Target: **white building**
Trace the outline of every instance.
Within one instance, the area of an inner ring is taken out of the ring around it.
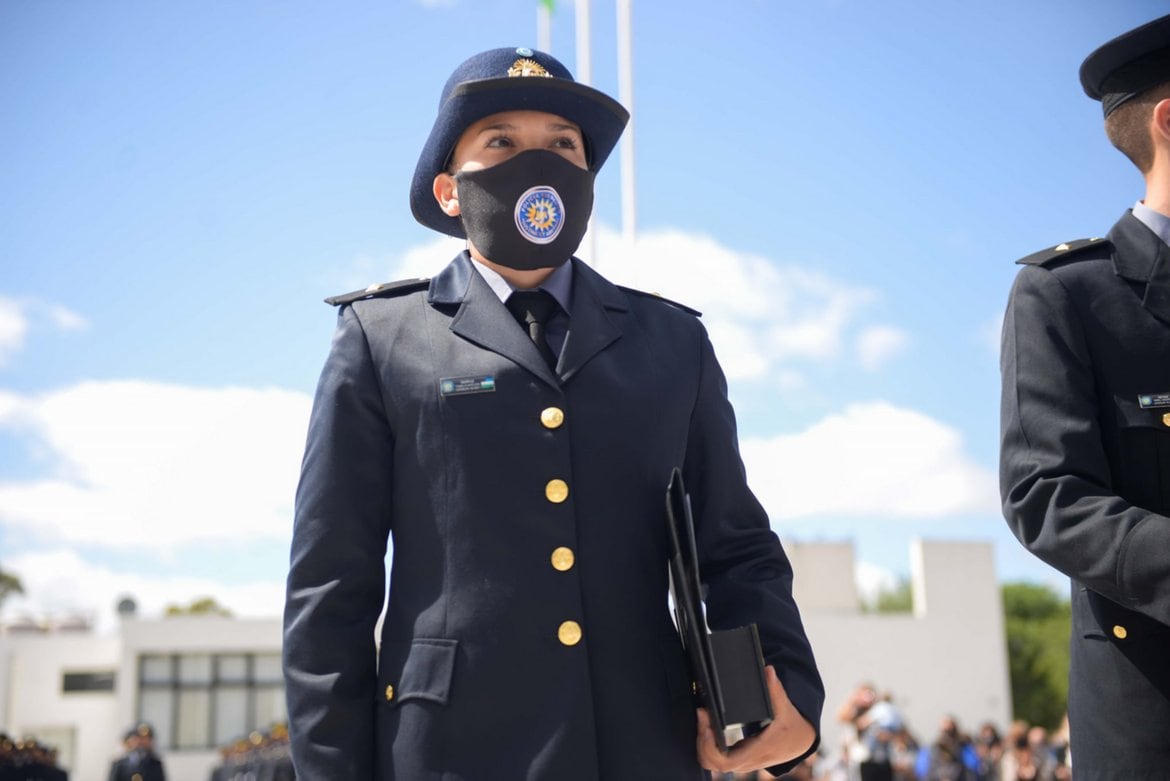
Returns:
[[[15,737],[30,735],[60,750],[60,761],[74,781],[104,781],[125,730],[140,719],[153,723],[170,781],[206,781],[218,760],[217,747],[285,719],[280,663],[280,619],[254,620],[201,616],[124,620],[117,632],[105,636],[78,629],[49,631],[8,630],[0,634],[0,729]],[[856,684],[867,680],[892,693],[913,731],[925,740],[932,739],[941,716],[952,713],[967,730],[986,720],[1004,728],[1010,717],[1010,697],[1000,591],[994,570],[990,543],[914,542],[910,555],[915,610],[909,615],[861,614],[855,581],[853,547],[848,543],[786,544],[796,574],[795,591],[827,690],[822,732],[826,749],[838,747],[842,730],[835,720],[836,710]]]
[[[7,632],[0,636],[0,729],[15,737],[28,735],[59,749],[59,764],[70,771],[70,781],[106,781],[111,761],[118,755],[123,734],[139,719],[152,723],[170,781],[206,781],[219,759],[217,748],[286,719],[280,661],[281,628],[279,619],[254,620],[199,616],[150,620],[124,619],[118,632],[109,636],[77,631]]]

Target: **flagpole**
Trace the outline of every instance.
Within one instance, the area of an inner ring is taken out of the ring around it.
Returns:
[[[550,3],[541,1],[537,5],[537,49],[551,54],[551,14]]]
[[[587,85],[592,85],[591,52],[590,0],[575,0],[576,47],[577,51],[577,71],[576,76],[578,81]]]
[[[590,0],[575,0],[576,69],[576,80],[581,83],[592,86]],[[586,235],[583,242],[588,252],[590,262],[594,267],[598,267],[598,260],[596,234],[592,217],[590,217]]]
[[[636,236],[635,164],[634,155],[634,118],[632,64],[632,33],[631,10],[632,0],[617,0],[618,86],[618,100],[632,113],[621,141],[621,191],[622,213],[622,238],[629,246],[634,243]]]

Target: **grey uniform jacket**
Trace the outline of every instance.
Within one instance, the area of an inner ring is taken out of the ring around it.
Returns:
[[[791,591],[791,565],[746,482],[724,378],[698,318],[666,302],[618,288],[575,259],[570,329],[555,374],[463,253],[433,280],[343,305],[335,339],[318,387],[298,492],[285,617],[284,653],[293,753],[299,779],[321,779],[698,779],[691,683],[667,610],[665,490],[672,466],[681,465],[695,504],[696,530],[713,629],[759,622],[764,651],[800,712],[817,726],[824,693]],[[372,634],[386,594],[383,561],[389,534],[394,542],[388,604],[376,654]]]
[[[1011,295],[1003,330],[1001,486],[1004,514],[1015,534],[1027,548],[1073,580],[1070,691],[1071,752],[1077,778],[1170,777],[1170,315],[1170,247],[1128,212],[1104,239],[1079,242],[1025,259]]]

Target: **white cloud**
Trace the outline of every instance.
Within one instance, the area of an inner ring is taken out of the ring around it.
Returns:
[[[30,329],[35,325],[39,325],[36,320],[46,320],[55,329],[61,331],[70,331],[83,330],[88,327],[88,323],[82,316],[63,306],[59,305],[32,303],[3,296],[0,296],[0,366],[5,365],[9,359],[23,348]]]
[[[28,330],[28,321],[19,302],[5,297],[0,297],[0,366],[4,365],[10,357],[22,347]]]
[[[934,518],[958,513],[998,511],[996,479],[991,472],[973,462],[964,451],[960,432],[923,414],[879,401],[853,404],[798,433],[766,439],[747,438],[740,445],[750,481],[773,519],[783,520],[832,514],[874,519],[905,519]]]
[[[781,266],[775,259],[734,251],[705,236],[674,230],[645,231],[631,246],[606,226],[597,226],[598,270],[613,282],[657,293],[703,312],[703,319],[727,376],[732,380],[777,379],[796,362],[825,362],[847,357],[844,347],[876,293],[791,264]],[[352,280],[355,289],[371,282],[434,275],[464,244],[458,240],[442,238],[409,250],[401,260],[386,263],[386,275],[374,273],[377,264],[368,257],[357,260],[363,278]],[[588,241],[580,254],[589,258]]]
[[[290,530],[293,498],[311,402],[307,395],[277,389],[195,388],[140,381],[87,382],[41,396],[0,395],[0,426],[19,429],[51,456],[51,471],[38,479],[0,482],[0,522],[39,538],[114,548],[138,547],[162,552],[195,541],[286,538]]]
[[[976,336],[977,341],[984,346],[994,355],[999,355],[1001,348],[1001,337],[1003,328],[1004,312],[999,312],[993,317],[986,321],[979,329]]]
[[[57,305],[52,305],[47,308],[46,313],[53,324],[58,330],[67,331],[73,331],[84,330],[90,327],[88,321],[82,316],[63,306]]]
[[[115,620],[115,605],[124,596],[131,596],[139,606],[139,617],[158,617],[169,604],[186,605],[198,598],[211,597],[240,617],[274,617],[281,613],[284,596],[284,583],[280,580],[262,581],[230,586],[205,578],[177,577],[148,577],[131,572],[117,571],[86,561],[73,550],[58,549],[9,557],[3,561],[5,571],[19,575],[26,594],[11,597],[4,607],[4,615],[9,621],[25,615],[37,620],[59,620],[73,616],[81,616],[96,623],[98,629],[111,629]]]
[[[405,253],[388,257],[361,255],[340,275],[339,289],[358,290],[372,284],[411,278],[429,278],[441,271],[448,262],[466,246],[466,241],[452,237],[438,236],[427,242],[407,249]]]
[[[904,330],[889,326],[873,326],[866,328],[858,337],[857,344],[858,358],[863,368],[872,371],[877,370],[891,358],[903,351],[909,341],[909,336]]]

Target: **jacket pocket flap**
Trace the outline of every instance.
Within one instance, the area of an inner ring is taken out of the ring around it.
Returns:
[[[391,703],[403,702],[412,699],[428,700],[441,704],[447,704],[452,678],[458,641],[449,639],[415,639],[411,644],[397,681],[393,681],[393,672],[388,670],[383,682],[383,686],[393,686],[395,690]]]

